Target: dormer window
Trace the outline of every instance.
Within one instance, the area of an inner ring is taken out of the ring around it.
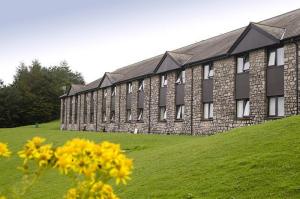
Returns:
[[[168,82],[167,77],[167,75],[162,75],[161,78],[161,87],[167,87]]]
[[[176,84],[185,84],[185,70],[181,71],[177,74],[177,77]]]
[[[132,83],[131,82],[127,84],[127,90],[128,94],[132,93]]]
[[[237,73],[241,73],[248,72],[250,68],[249,55],[247,54],[248,55],[241,56],[237,58]]]
[[[144,80],[140,80],[142,81],[139,81],[139,87],[138,91],[144,91]]]
[[[209,79],[213,78],[214,73],[213,66],[210,64],[208,64],[204,66],[204,79]]]
[[[280,48],[274,49],[269,51],[268,62],[268,66],[280,66],[284,65],[284,48],[282,47]]]

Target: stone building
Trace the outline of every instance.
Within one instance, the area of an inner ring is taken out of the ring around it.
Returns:
[[[300,9],[256,23],[251,23],[247,26],[179,49],[173,50],[140,62],[106,73],[99,79],[87,85],[72,85],[61,98],[61,130],[76,130],[149,133],[178,134],[209,134],[226,131],[232,128],[260,123],[269,120],[299,114],[299,75]]]

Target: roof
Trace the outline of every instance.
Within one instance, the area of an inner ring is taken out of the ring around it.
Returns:
[[[300,9],[298,9],[293,11],[255,23],[251,23],[247,26],[195,43],[181,48],[166,52],[166,53],[147,59],[137,63],[120,68],[112,72],[106,73],[103,77],[107,77],[107,80],[101,80],[101,78],[85,86],[81,91],[82,92],[96,88],[100,83],[105,82],[106,86],[144,76],[150,75],[157,71],[159,66],[163,62],[167,55],[179,66],[197,63],[207,61],[219,57],[229,55],[233,47],[242,39],[243,39],[249,28],[254,27],[258,31],[262,30],[262,32],[267,37],[271,36],[274,39],[279,41],[295,37],[300,35]],[[265,42],[266,46],[272,42]],[[260,34],[256,33],[254,34],[258,35]],[[249,37],[248,42],[249,44]]]

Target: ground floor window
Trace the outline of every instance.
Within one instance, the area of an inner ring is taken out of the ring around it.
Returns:
[[[115,122],[115,111],[111,111],[110,117],[110,121],[113,122]]]
[[[184,115],[185,107],[184,105],[177,105],[176,108],[176,119],[178,120],[182,120]]]
[[[107,121],[106,112],[104,110],[102,113],[102,122],[106,122]]]
[[[211,102],[207,103],[204,103],[204,119],[213,119],[213,103]]]
[[[241,100],[237,100],[237,118],[246,118],[250,116],[250,104],[249,99],[243,99]]]
[[[161,106],[160,108],[159,106],[160,112],[160,113],[159,117],[160,121],[165,121],[167,118],[167,114],[166,107],[165,106]]]
[[[127,115],[126,113],[127,117],[126,118],[127,122],[131,122],[132,120],[132,118],[131,109],[127,109]]]
[[[269,110],[268,112],[270,117],[280,117],[284,116],[284,97],[282,96],[277,96],[275,97],[269,97]]]
[[[143,121],[143,110],[144,109],[140,108],[138,110],[138,116],[137,121]]]

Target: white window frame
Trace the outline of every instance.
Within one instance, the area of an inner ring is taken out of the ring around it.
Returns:
[[[214,74],[214,70],[212,64],[206,64],[205,66],[204,64],[203,71],[204,69],[203,75],[204,73],[204,79],[209,79],[213,78]]]
[[[167,75],[165,74],[163,75],[161,75],[161,87],[167,87],[168,83]]]
[[[238,74],[248,72],[250,69],[250,65],[249,56],[247,53],[246,55],[237,57],[237,72]]]
[[[184,115],[185,111],[185,106],[183,105],[177,105],[176,108],[176,120],[183,120]]]
[[[283,66],[284,64],[284,49],[283,47],[279,47],[279,48],[269,50],[268,55],[268,64],[269,68],[271,66]],[[281,63],[278,62],[283,62]]]
[[[285,102],[284,96],[271,96],[273,97],[269,97],[268,102],[268,116],[271,117],[284,117],[285,113],[284,100]],[[274,114],[271,113],[271,101],[275,102],[274,103]]]
[[[237,118],[249,118],[250,116],[250,103],[249,99],[240,99],[242,100],[237,100],[236,107],[236,111],[237,109],[236,114]],[[239,109],[240,108],[241,108],[242,112],[240,114]],[[242,107],[238,107],[241,105]]]
[[[213,119],[213,112],[214,108],[213,106],[213,102],[209,102],[207,103],[203,103],[203,119],[205,120],[209,120]],[[206,107],[208,108],[206,113]]]
[[[162,121],[166,121],[167,119],[167,111],[166,106],[160,106],[159,109],[159,120]],[[162,111],[164,111],[163,116],[162,115]]]

